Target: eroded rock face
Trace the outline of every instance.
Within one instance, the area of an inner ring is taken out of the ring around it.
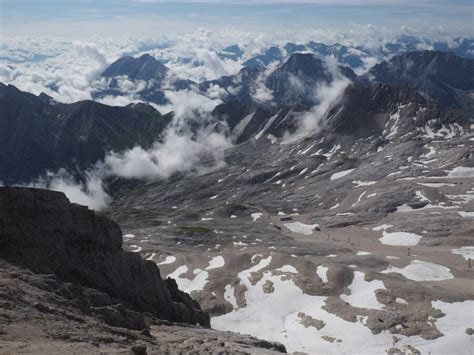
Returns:
[[[61,281],[70,282],[101,291],[121,301],[134,310],[140,312],[147,312],[160,319],[176,322],[209,326],[209,316],[185,293],[179,290],[175,282],[163,280],[155,263],[143,260],[139,254],[122,251],[122,234],[118,224],[104,217],[99,216],[85,207],[70,203],[63,193],[34,189],[1,187],[0,192],[0,257],[10,262],[27,268],[36,273],[47,274],[55,274]]]

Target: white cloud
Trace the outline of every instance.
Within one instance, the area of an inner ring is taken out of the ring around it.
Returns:
[[[62,169],[55,173],[49,172],[44,176],[39,178],[28,185],[29,187],[44,188],[65,193],[71,202],[87,206],[92,209],[99,210],[106,208],[111,200],[110,196],[104,190],[102,178],[91,173],[86,173],[85,182],[77,182],[66,170]]]
[[[421,46],[426,49],[430,45],[426,39],[447,41],[454,46],[455,39],[460,33],[444,30],[438,27],[416,29],[404,26],[398,30],[379,26],[367,25],[353,25],[347,28],[332,29],[308,28],[303,31],[297,29],[274,31],[237,30],[229,27],[213,31],[201,28],[189,34],[175,35],[152,39],[125,36],[119,37],[85,37],[80,42],[51,37],[2,37],[0,49],[0,82],[14,85],[23,90],[37,94],[44,92],[60,102],[71,102],[91,98],[94,88],[103,86],[103,82],[99,79],[100,72],[109,64],[124,55],[137,55],[149,53],[164,61],[179,77],[196,81],[215,79],[220,76],[237,74],[241,67],[242,62],[250,57],[262,52],[272,44],[283,45],[290,41],[297,43],[307,43],[312,40],[329,44],[338,43],[349,46],[363,46],[374,49],[394,40],[400,33],[423,37]],[[243,58],[239,61],[218,58],[217,53],[229,45],[238,44],[244,51]],[[132,94],[139,89],[123,81],[122,88],[130,94],[130,103],[138,99]],[[361,57],[365,64],[362,72],[381,58]],[[219,98],[213,93],[208,94],[211,99]],[[110,97],[103,100],[110,103]],[[125,97],[118,102],[125,103]]]
[[[193,90],[187,89],[176,91],[166,90],[165,95],[169,102],[167,105],[154,105],[159,111],[164,113],[174,111],[175,119],[180,121],[194,115],[195,113],[206,114],[213,110],[216,106],[223,102],[218,98],[213,98],[205,96]]]
[[[278,62],[269,63],[265,70],[259,75],[253,84],[251,90],[253,100],[258,103],[262,104],[271,102],[274,98],[273,91],[266,86],[265,82],[269,75],[276,69],[279,64]]]
[[[222,163],[223,150],[229,146],[229,142],[223,135],[213,132],[200,132],[196,137],[186,134],[180,134],[171,129],[166,135],[163,143],[156,143],[151,149],[145,150],[139,147],[136,147],[121,154],[111,153],[106,157],[103,167],[108,174],[126,178],[167,178],[176,173],[189,171],[195,168],[201,169],[204,167],[200,163],[201,159],[213,158],[213,164],[209,167],[214,167],[218,164]]]
[[[87,42],[75,41],[73,45],[77,52],[79,56],[83,57],[87,57],[92,59],[101,64],[102,64],[102,68],[106,66],[107,62],[105,54],[101,51],[97,45],[97,44],[91,42]]]
[[[0,81],[9,84],[15,85],[20,89],[37,95],[44,92],[60,102],[68,103],[92,98],[91,92],[97,87],[103,87],[106,83],[98,77],[108,64],[129,52],[138,52],[139,48],[154,42],[141,39],[122,38],[118,40],[114,38],[95,38],[84,41],[76,41],[72,42],[46,37],[27,37],[25,38],[6,38],[0,49],[0,58],[3,58],[0,67]],[[14,53],[21,53],[13,57]]]
[[[137,147],[122,153],[109,153],[101,166],[102,174],[130,178],[167,178],[178,172],[187,172],[194,169],[201,169],[203,160],[211,161],[213,167],[222,163],[223,150],[230,146],[230,142],[224,135],[212,131],[212,119],[209,114],[221,100],[208,97],[191,90],[169,91],[164,92],[170,103],[163,106],[154,106],[161,112],[173,111],[173,121],[165,132],[162,139],[154,144],[149,150]],[[196,121],[196,117],[202,125],[196,132],[191,131],[189,121]],[[217,97],[221,88],[217,87],[212,90]],[[207,121],[207,125],[202,124]]]
[[[228,94],[226,90],[218,85],[216,84],[211,84],[208,89],[206,93],[207,96],[211,99],[221,99],[225,98]]]
[[[291,135],[286,135],[285,141],[292,141],[306,135],[313,133],[321,128],[323,124],[322,119],[326,113],[342,96],[345,90],[351,81],[340,73],[335,58],[327,57],[325,64],[333,77],[333,81],[329,83],[320,83],[315,90],[315,101],[319,103],[313,107],[310,111],[304,113],[298,117],[299,122],[298,127],[295,133]]]
[[[183,37],[171,47],[164,51],[152,51],[152,53],[167,61],[166,64],[176,75],[183,79],[189,79],[197,82],[216,79],[222,76],[236,74],[241,68],[241,64],[235,61],[228,59],[221,59],[211,47],[200,47],[204,45],[211,45],[210,43],[206,43],[202,38],[196,42],[188,41],[187,37]]]

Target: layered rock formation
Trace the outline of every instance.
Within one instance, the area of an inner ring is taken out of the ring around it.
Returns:
[[[98,290],[108,295],[112,300],[110,304],[122,303],[124,308],[133,312],[148,313],[155,318],[176,322],[209,326],[209,317],[207,313],[202,312],[198,304],[185,293],[180,291],[173,280],[163,280],[155,263],[143,260],[140,255],[122,250],[122,235],[119,226],[114,222],[104,217],[98,216],[86,207],[70,203],[64,194],[52,191],[22,188],[0,188],[0,257],[13,264],[27,268],[36,273],[45,274],[54,274],[60,281],[67,282]],[[131,327],[140,329],[142,322],[138,322]]]

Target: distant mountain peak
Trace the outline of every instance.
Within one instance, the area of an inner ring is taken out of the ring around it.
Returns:
[[[146,80],[144,81],[155,80],[160,81],[164,80],[169,69],[165,65],[149,54],[144,54],[137,58],[126,56],[119,59],[110,65],[102,74],[103,77],[109,77],[126,76],[131,80]]]
[[[276,61],[280,62],[284,59],[284,54],[282,50],[277,46],[273,45],[267,49],[264,53],[255,57],[251,58],[242,64],[245,67],[267,67],[271,63]]]
[[[409,52],[396,56],[387,61],[375,65],[366,75],[366,79],[379,83],[399,86],[414,87],[427,98],[433,99],[450,106],[459,106],[461,105],[454,90],[469,91],[474,89],[474,60],[458,57],[454,53],[428,50]]]
[[[219,53],[219,57],[222,59],[226,59],[237,60],[241,58],[243,56],[244,52],[238,44],[234,44],[229,46],[225,48]]]
[[[282,70],[296,74],[299,72],[312,76],[318,71],[324,70],[324,64],[322,60],[316,57],[310,53],[295,53],[289,57],[289,58],[281,67]]]

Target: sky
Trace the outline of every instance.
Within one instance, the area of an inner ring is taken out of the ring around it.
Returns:
[[[126,0],[0,0],[0,36],[5,37],[46,35],[66,37],[125,35],[144,36],[191,33],[200,27],[215,29],[225,27],[243,30],[258,30],[270,32],[276,30],[301,29],[313,27],[338,28],[360,24],[370,24],[381,26],[398,28],[402,26],[433,27],[459,31],[473,31],[473,0],[303,0],[295,1],[269,0],[209,1],[199,0],[189,1]]]

